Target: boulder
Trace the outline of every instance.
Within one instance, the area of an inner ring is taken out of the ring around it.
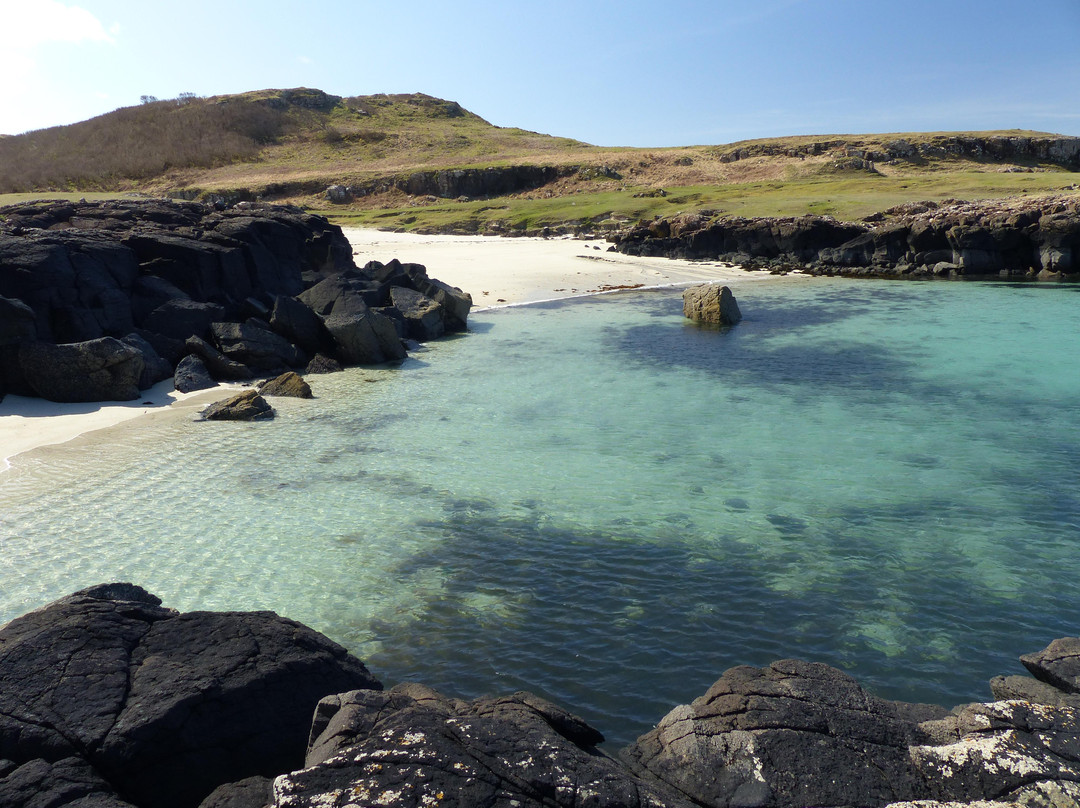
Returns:
[[[258,390],[261,395],[270,396],[308,398],[313,398],[312,390],[305,380],[293,371],[289,371],[275,378],[264,381],[258,385]]]
[[[1021,662],[1035,678],[1067,693],[1074,694],[1080,693],[1080,638],[1067,637],[1053,640],[1043,651],[1020,656]]]
[[[254,369],[276,371],[305,364],[306,360],[301,351],[287,340],[252,319],[244,323],[218,322],[211,324],[211,332],[214,340],[221,352],[230,359]]]
[[[320,353],[315,355],[305,368],[305,375],[339,372],[343,370],[342,366],[337,360]]]
[[[441,305],[434,300],[409,288],[394,285],[390,290],[390,298],[393,305],[404,318],[406,329],[406,336],[422,342],[440,337],[446,332],[445,313]]]
[[[909,746],[931,740],[916,722],[946,715],[944,708],[906,708],[872,696],[844,673],[825,665],[784,659],[761,669],[746,666],[729,669],[703,696],[670,712],[657,726],[624,752],[624,758],[636,772],[668,783],[700,805],[721,808],[729,806],[878,805],[924,797],[924,787],[909,757]]]
[[[191,336],[185,341],[184,346],[190,353],[200,358],[215,379],[229,381],[245,381],[253,378],[254,374],[245,364],[230,359],[204,340],[196,336]]]
[[[256,390],[249,390],[209,405],[201,413],[201,420],[226,420],[235,421],[266,420],[274,417],[274,410]]]
[[[38,396],[58,402],[123,401],[139,397],[139,385],[144,366],[143,355],[139,350],[112,337],[104,337],[84,342],[58,345],[44,342],[29,342],[19,345],[19,364],[25,380]]]
[[[172,376],[174,372],[173,366],[166,360],[159,356],[157,352],[150,343],[138,334],[132,333],[123,337],[121,341],[139,351],[142,357],[144,365],[138,384],[140,389],[145,389]]]
[[[143,328],[170,338],[184,340],[191,336],[204,337],[208,335],[211,323],[222,320],[225,315],[225,308],[219,304],[203,302],[184,298],[174,298],[168,300],[149,313],[143,321]]]
[[[467,319],[472,306],[472,296],[458,288],[435,279],[429,279],[415,284],[414,288],[419,292],[438,303],[443,309],[445,313],[446,330],[451,332],[467,330]]]
[[[348,804],[410,806],[446,805],[539,808],[594,806],[691,808],[689,803],[659,785],[650,785],[628,772],[596,748],[604,736],[576,716],[532,694],[521,692],[508,696],[465,701],[449,698],[422,685],[408,684],[386,692],[354,691],[326,698],[317,707],[304,769],[275,779],[275,806],[295,808],[336,805],[348,794]]]
[[[215,387],[217,383],[211,375],[200,357],[192,354],[185,357],[179,362],[174,372],[173,381],[175,390],[184,393]]]
[[[390,361],[400,361],[406,354],[394,325],[390,319],[365,308],[364,310],[345,313],[335,312],[324,318],[325,325],[334,340],[336,357],[344,364],[353,365],[379,364]]]
[[[731,326],[743,319],[738,305],[729,287],[716,284],[702,284],[686,289],[683,294],[683,315],[697,322]]]
[[[273,307],[269,320],[271,329],[310,355],[326,350],[332,343],[321,318],[310,308],[297,298],[280,295],[274,298]]]
[[[127,808],[129,802],[142,808],[191,808],[221,784],[253,776],[269,777],[302,766],[305,740],[314,707],[324,695],[347,690],[381,687],[361,663],[319,633],[270,612],[182,614],[162,606],[158,598],[131,584],[109,584],[83,590],[14,620],[0,630],[0,803],[7,808],[75,804],[98,808]]]

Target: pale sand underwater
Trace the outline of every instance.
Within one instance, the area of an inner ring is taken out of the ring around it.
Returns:
[[[351,228],[342,228],[354,248],[354,259],[359,267],[372,260],[386,263],[393,259],[426,265],[429,275],[472,294],[475,309],[566,298],[630,286],[664,286],[716,281],[737,285],[749,282],[776,281],[778,277],[722,264],[630,256],[607,251],[607,242],[595,240],[424,235]],[[136,401],[68,404],[8,395],[0,404],[0,471],[13,456],[43,447],[63,443],[84,434],[113,427],[135,418],[163,412],[192,412],[222,397],[221,388],[232,390],[235,385],[185,395],[175,392],[169,379],[147,390]],[[808,276],[788,275],[784,282],[812,282]]]

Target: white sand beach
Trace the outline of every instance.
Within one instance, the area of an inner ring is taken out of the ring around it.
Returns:
[[[767,273],[747,272],[740,268],[711,262],[695,262],[663,258],[645,258],[607,251],[610,245],[602,239],[587,241],[569,238],[508,238],[504,237],[423,235],[350,228],[343,228],[354,248],[354,260],[361,266],[372,259],[385,263],[394,258],[425,265],[429,275],[472,294],[475,309],[564,298],[634,285],[657,286],[718,281],[729,283],[776,278]]]
[[[386,263],[393,259],[426,265],[429,275],[472,294],[475,309],[564,298],[632,286],[661,286],[716,281],[737,285],[777,279],[772,275],[714,263],[635,257],[607,251],[607,242],[568,239],[474,237],[405,234],[345,227],[359,267],[373,259]],[[230,386],[185,395],[174,392],[170,380],[145,391],[137,401],[78,404],[60,404],[32,398],[8,395],[0,404],[0,472],[12,457],[36,448],[63,443],[91,431],[113,427],[131,419],[182,409],[194,412],[211,401],[224,397]],[[793,282],[799,276],[788,276],[784,281]]]

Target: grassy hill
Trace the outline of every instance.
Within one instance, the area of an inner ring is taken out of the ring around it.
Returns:
[[[536,232],[546,227],[568,229],[617,227],[644,218],[690,211],[707,211],[749,215],[795,215],[812,212],[856,219],[903,202],[1058,192],[1080,186],[1080,150],[1074,139],[1039,132],[909,133],[793,137],[666,149],[601,148],[570,139],[494,126],[456,103],[418,94],[339,97],[301,87],[208,98],[185,97],[121,109],[81,123],[0,139],[0,202],[30,196],[134,193],[233,200],[259,198],[290,202],[326,213],[339,222],[369,226],[469,232]],[[335,203],[326,196],[328,186],[338,186]]]

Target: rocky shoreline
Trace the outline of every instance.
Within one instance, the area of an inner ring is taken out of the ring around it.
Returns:
[[[658,725],[616,756],[602,750],[603,734],[566,709],[528,692],[464,701],[412,682],[385,690],[364,664],[320,633],[270,612],[177,612],[138,586],[119,582],[85,589],[7,623],[0,633],[0,803],[8,808],[71,805],[98,808],[297,808],[304,806],[613,806],[641,807],[868,806],[903,805],[1066,806],[1080,803],[1080,639],[1064,638],[1020,659],[1034,677],[999,677],[990,684],[997,701],[948,708],[878,699],[841,671],[822,664],[790,660],[727,670],[701,698],[672,710]]]
[[[1030,199],[1022,197],[974,202],[911,203],[876,214],[861,222],[842,222],[826,216],[751,219],[690,214],[652,221],[610,238],[615,250],[632,255],[726,261],[749,268],[805,272],[816,275],[910,279],[961,278],[1024,280],[1080,280],[1080,197],[1063,195]]]
[[[183,393],[225,381],[245,381],[299,368],[318,373],[338,366],[399,362],[405,357],[410,341],[424,341],[465,329],[472,302],[470,295],[428,276],[424,266],[395,261],[355,266],[351,247],[339,228],[293,207],[245,204],[222,210],[197,203],[160,200],[129,200],[95,203],[39,202],[0,208],[0,398],[9,393],[65,402],[132,400],[152,384],[171,377]]]

